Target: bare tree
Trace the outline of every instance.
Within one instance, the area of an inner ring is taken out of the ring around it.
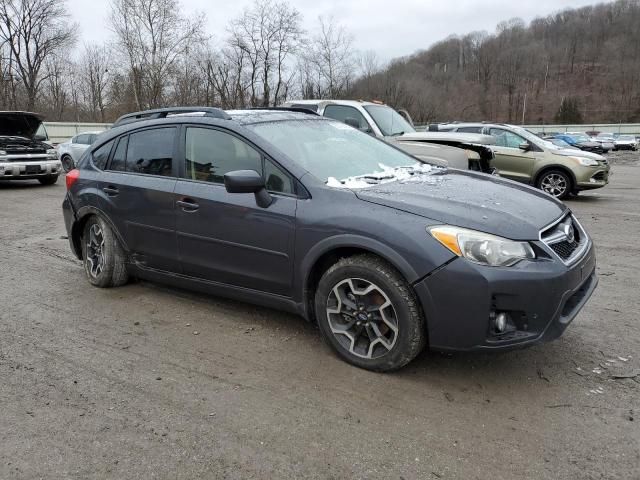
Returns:
[[[158,107],[163,104],[166,91],[169,86],[168,81],[178,66],[180,57],[185,55],[189,47],[195,45],[203,40],[203,15],[193,19],[188,19],[182,15],[180,5],[177,0],[113,0],[110,21],[119,46],[124,50],[129,69],[136,104],[138,109]]]
[[[251,8],[245,9],[241,16],[232,21],[228,43],[237,60],[243,59],[243,74],[247,75],[250,94],[249,103],[254,106],[259,104],[263,106],[275,105],[280,102],[289,82],[287,69],[289,58],[298,51],[303,33],[301,26],[302,17],[298,11],[286,2],[275,3],[271,0],[256,0]]]
[[[86,45],[79,65],[83,94],[93,121],[106,122],[107,93],[109,84],[111,79],[110,68],[110,56],[109,52],[105,46],[91,45]]]
[[[8,43],[11,60],[11,69],[21,82],[26,94],[25,108],[33,110],[41,84],[47,78],[47,74],[43,74],[43,68],[46,60],[63,50],[71,48],[76,42],[76,26],[69,23],[64,1],[58,0],[1,0],[0,5],[0,43]]]
[[[353,38],[343,26],[336,24],[334,17],[319,17],[320,31],[312,40],[306,59],[315,69],[315,74],[317,81],[315,88],[315,95],[321,97],[339,97],[348,89],[353,78],[355,67],[355,60],[352,53]]]

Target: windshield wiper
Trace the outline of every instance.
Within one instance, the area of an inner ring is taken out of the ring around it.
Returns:
[[[400,136],[404,135],[406,133],[403,131],[399,131],[401,132],[395,132],[390,134],[389,136],[393,137]]]

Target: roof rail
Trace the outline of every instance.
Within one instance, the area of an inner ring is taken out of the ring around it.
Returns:
[[[280,111],[286,111],[302,113],[315,115],[318,116],[320,115],[318,113],[310,109],[302,107],[252,107],[247,110],[257,110]]]
[[[219,108],[211,107],[170,107],[166,108],[154,109],[130,113],[119,117],[113,125],[114,127],[139,121],[143,121],[155,119],[165,118],[169,115],[174,114],[201,113],[208,117],[230,120],[231,118],[225,111]]]

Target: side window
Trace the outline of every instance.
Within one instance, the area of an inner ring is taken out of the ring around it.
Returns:
[[[271,192],[291,194],[295,194],[292,178],[279,167],[268,160],[265,160],[264,165],[264,176],[267,190]]]
[[[109,170],[116,171],[126,171],[126,155],[127,149],[128,135],[120,138],[109,166]]]
[[[491,128],[489,133],[496,138],[496,145],[499,146],[511,148],[519,148],[520,144],[524,143],[526,140],[518,135],[503,129]]]
[[[112,148],[115,142],[116,141],[112,140],[103,145],[93,152],[92,158],[94,166],[101,170],[104,170]]]
[[[96,139],[97,135],[95,134],[89,134],[88,137],[87,143],[90,145],[94,143]]]
[[[362,114],[356,109],[352,107],[340,105],[327,105],[324,110],[323,116],[335,119],[344,123],[349,119],[357,121],[359,130],[368,131],[372,128],[370,126]]]
[[[88,135],[84,134],[80,134],[76,136],[75,139],[73,143],[80,144],[87,144],[88,142]]]
[[[126,157],[126,171],[134,173],[138,173],[162,176],[172,176],[172,171],[174,140],[176,130],[173,126],[166,128],[161,128],[145,130],[133,133],[129,135]]]
[[[461,127],[456,130],[456,131],[462,133],[481,133],[481,131],[482,127]]]
[[[223,183],[225,173],[236,170],[254,170],[262,174],[262,159],[260,153],[250,146],[232,135],[221,131],[207,128],[189,127],[186,132],[185,171],[185,177],[189,179],[219,183]]]

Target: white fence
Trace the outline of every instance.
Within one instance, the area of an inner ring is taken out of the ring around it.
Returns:
[[[524,127],[535,132],[583,132],[592,131],[623,134],[636,135],[640,135],[640,124],[619,124],[593,124],[571,125],[529,125]]]
[[[61,143],[65,142],[77,134],[85,132],[98,132],[103,131],[111,127],[111,124],[107,123],[85,123],[63,122],[44,122],[45,127],[49,136],[50,141],[55,144]]]

